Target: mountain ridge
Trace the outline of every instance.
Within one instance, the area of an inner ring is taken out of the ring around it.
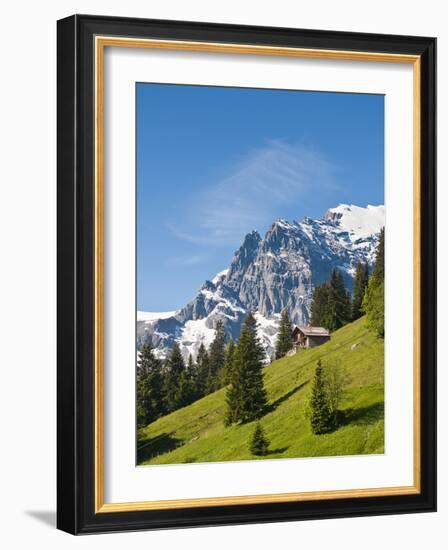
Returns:
[[[306,216],[301,222],[279,218],[271,224],[263,237],[255,230],[246,234],[241,245],[235,253],[229,267],[203,283],[192,300],[175,312],[163,312],[156,314],[140,311],[137,320],[137,350],[145,341],[151,341],[158,355],[164,356],[174,341],[178,342],[185,357],[190,353],[195,356],[201,342],[207,347],[214,338],[214,327],[218,318],[223,321],[227,337],[237,339],[242,322],[249,311],[255,313],[259,328],[259,335],[268,355],[272,355],[275,344],[275,337],[281,311],[286,308],[294,324],[305,324],[309,323],[312,292],[315,285],[327,279],[334,268],[339,269],[343,275],[346,286],[351,290],[356,267],[359,260],[373,265],[379,230],[384,226],[384,205],[361,207],[344,203],[327,210],[324,217],[315,219]]]

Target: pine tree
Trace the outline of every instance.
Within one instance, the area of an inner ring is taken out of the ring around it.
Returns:
[[[177,386],[176,403],[176,409],[183,407],[188,405],[194,401],[194,390],[191,379],[186,368],[180,374]]]
[[[351,319],[355,320],[359,318],[363,315],[362,304],[365,292],[367,287],[368,281],[368,264],[362,264],[360,261],[357,265],[355,278],[354,285],[352,305],[351,312]]]
[[[325,384],[325,377],[320,359],[316,367],[311,393],[310,406],[310,420],[312,432],[317,435],[329,432],[332,428],[333,415],[332,415],[329,404]]]
[[[268,454],[269,450],[269,442],[265,435],[264,431],[262,427],[259,422],[257,422],[250,444],[250,452],[255,455],[262,456]]]
[[[383,227],[381,231],[376,253],[376,259],[372,275],[369,280],[362,305],[362,309],[366,314],[368,326],[380,337],[384,338],[385,329],[384,326],[384,264],[384,244],[385,240]]]
[[[281,317],[278,336],[277,339],[275,351],[275,356],[277,360],[285,356],[287,352],[291,350],[293,346],[292,327],[287,310],[285,308],[282,312]]]
[[[167,412],[172,412],[185,404],[186,398],[185,394],[187,389],[185,375],[185,364],[178,343],[174,342],[173,346],[165,364],[166,371],[164,387],[165,401]]]
[[[225,356],[224,365],[222,373],[222,385],[227,385],[231,383],[232,375],[233,363],[234,353],[236,348],[234,340],[230,340],[225,349]]]
[[[197,375],[196,386],[198,394],[201,397],[205,395],[206,390],[206,386],[209,374],[209,360],[208,353],[203,343],[201,343],[199,347],[197,356],[196,360],[197,366]]]
[[[377,247],[376,254],[374,269],[372,275],[380,281],[384,281],[384,253],[385,237],[384,226],[381,230]]]
[[[158,418],[165,412],[162,387],[163,383],[161,372],[161,362],[155,357],[151,343],[145,343],[141,349],[137,367],[136,399],[137,403],[137,423],[138,427],[145,426]]]
[[[188,377],[191,390],[191,401],[197,400],[200,396],[198,390],[198,366],[194,361],[190,352],[188,359],[186,372]]]
[[[206,394],[211,393],[220,387],[221,387],[222,375],[222,370],[224,366],[225,358],[225,347],[226,337],[223,322],[218,320],[215,327],[215,337],[211,344],[209,351],[209,367],[206,385]]]
[[[311,308],[311,324],[314,326],[325,326],[325,322],[326,314],[328,308],[329,288],[328,283],[322,283],[315,286],[313,293]]]
[[[384,338],[385,329],[384,326],[384,281],[379,280],[378,278],[372,275],[370,278],[368,286],[366,290],[362,306],[363,310],[366,314],[368,326],[376,333],[379,338]]]
[[[226,395],[227,406],[226,425],[239,422],[247,422],[261,417],[266,406],[267,400],[262,371],[264,355],[264,351],[258,339],[256,329],[256,321],[252,314],[249,314],[242,327],[238,344],[234,353],[231,382]]]
[[[336,330],[346,324],[350,319],[351,308],[350,301],[350,297],[348,292],[345,288],[341,273],[336,268],[332,272],[329,283],[328,300],[322,321],[323,326],[332,331]]]

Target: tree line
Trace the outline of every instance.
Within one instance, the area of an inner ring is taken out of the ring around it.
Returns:
[[[215,336],[208,350],[201,344],[195,361],[190,354],[186,364],[177,341],[164,361],[156,357],[151,344],[145,343],[141,348],[137,372],[137,425],[142,428],[162,416],[187,405],[204,396],[226,386],[226,405],[225,422],[226,426],[259,420],[267,411],[267,397],[263,377],[263,369],[265,362],[265,352],[257,334],[257,325],[253,314],[249,313],[242,326],[238,340],[226,342],[226,337],[222,321],[218,320],[215,327]],[[352,300],[344,285],[342,276],[336,268],[327,282],[316,286],[311,307],[311,323],[316,326],[323,326],[333,331],[365,314],[369,325],[380,337],[384,337],[384,229],[380,235],[373,272],[370,277],[367,264],[359,263],[356,270]],[[314,433],[322,433],[336,422],[334,401],[330,407],[327,401],[329,381],[323,382],[322,366],[317,365],[315,385],[322,388],[321,394],[316,389],[315,404],[310,409],[323,410],[320,415],[331,420],[312,421],[312,425],[326,424],[326,428],[313,428]],[[292,326],[286,310],[282,312],[275,352],[276,359],[283,357],[293,347]],[[259,428],[255,438],[264,449]],[[332,387],[339,385],[333,380]]]
[[[191,355],[185,364],[179,345],[175,341],[165,361],[157,358],[150,343],[146,343],[142,346],[138,361],[136,390],[137,406],[137,427],[144,427],[160,417],[189,404],[227,385],[225,424],[229,425],[242,422],[247,422],[260,418],[266,409],[267,399],[262,370],[265,363],[265,351],[257,335],[257,327],[255,317],[250,312],[242,325],[237,343],[231,340],[227,343],[222,321],[217,321],[215,329],[215,337],[208,350],[201,343],[195,361]]]
[[[369,326],[382,338],[384,335],[384,227],[380,233],[372,275],[369,275],[369,267],[367,263],[358,262],[356,269],[352,297],[345,287],[342,275],[337,269],[333,270],[328,281],[315,286],[313,293],[311,308],[311,325],[316,326],[323,326],[331,332],[340,328],[346,324],[356,320],[366,313]]]
[[[201,342],[195,361],[190,353],[187,362],[183,357],[178,343],[174,342],[172,348],[165,360],[156,357],[152,345],[147,342],[141,348],[137,366],[136,398],[137,402],[137,427],[145,426],[161,417],[187,405],[213,392],[227,384],[228,376],[235,346],[233,340],[226,344],[226,337],[223,322],[218,320],[215,327],[215,336],[208,350]]]

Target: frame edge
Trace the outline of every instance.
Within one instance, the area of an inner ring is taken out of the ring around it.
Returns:
[[[77,375],[76,296],[76,188],[77,169],[76,162],[77,139],[77,15],[57,21],[57,435],[58,439],[57,452],[57,528],[75,535],[78,531],[77,496],[77,409],[76,404],[77,388],[76,379]]]

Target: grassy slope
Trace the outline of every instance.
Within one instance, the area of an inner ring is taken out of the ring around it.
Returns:
[[[274,362],[265,369],[265,381],[269,402],[269,412],[260,420],[270,442],[270,454],[264,458],[276,458],[380,453],[384,453],[384,351],[383,342],[375,337],[366,327],[365,318],[361,319],[333,333],[331,341],[317,348],[301,352]],[[225,410],[225,388],[216,392],[188,406],[162,418],[142,430],[138,444],[138,462],[145,464],[158,464],[256,459],[248,449],[255,423],[224,428],[223,421]],[[304,416],[304,404],[311,387],[311,381],[318,357],[324,361],[338,361],[350,372],[351,381],[345,393],[342,408],[346,415],[346,424],[331,434],[316,436],[311,433],[308,420]]]

